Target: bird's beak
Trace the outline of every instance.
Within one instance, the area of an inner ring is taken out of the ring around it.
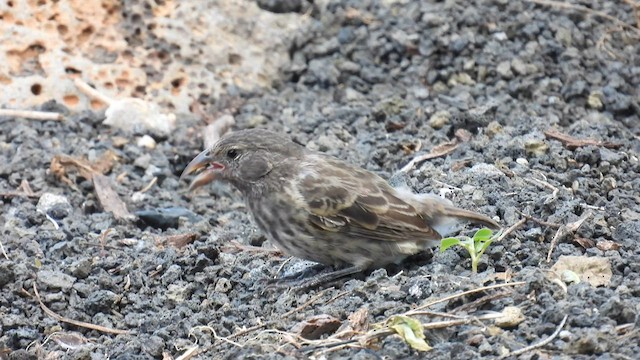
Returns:
[[[186,167],[180,177],[180,181],[187,176],[195,172],[199,172],[195,179],[190,183],[189,190],[190,191],[194,190],[215,180],[216,172],[217,172],[225,167],[221,164],[213,161],[210,150],[205,150],[195,157]]]

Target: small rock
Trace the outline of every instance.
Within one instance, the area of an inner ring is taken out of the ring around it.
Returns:
[[[502,125],[496,121],[492,121],[487,125],[486,129],[486,133],[489,137],[493,137],[502,131]]]
[[[71,212],[72,208],[69,202],[65,196],[55,194],[51,193],[45,193],[41,195],[36,208],[40,211],[47,214],[56,219],[60,219],[65,217]]]
[[[145,352],[156,358],[161,358],[163,354],[163,351],[166,347],[165,342],[160,336],[153,335],[144,339],[143,343],[143,347]]]
[[[14,281],[15,279],[14,265],[12,263],[8,262],[0,262],[0,288],[1,288],[10,283]]]
[[[41,270],[37,274],[38,282],[43,284],[50,288],[56,289],[60,289],[65,291],[71,289],[73,285],[76,280],[76,278],[58,271]]]
[[[190,288],[185,282],[180,282],[180,284],[170,284],[167,286],[166,297],[170,300],[175,303],[181,303],[185,301],[190,294]]]
[[[118,297],[118,295],[111,291],[107,290],[98,290],[89,294],[85,301],[85,306],[88,312],[92,314],[100,313],[109,313],[112,307],[116,301]]]
[[[138,167],[142,169],[146,169],[149,167],[151,160],[151,155],[148,153],[146,153],[141,156],[137,157],[134,161],[134,166]]]
[[[524,166],[528,166],[529,164],[528,160],[524,158],[517,158],[515,161],[516,163]]]
[[[588,106],[592,108],[597,110],[601,110],[603,107],[603,96],[602,92],[598,91],[593,91],[588,95],[587,102]]]
[[[525,141],[524,146],[526,153],[535,156],[540,156],[545,155],[549,147],[546,143],[546,142],[542,140],[532,139],[533,140],[529,140]]]
[[[511,61],[511,67],[516,74],[521,75],[528,75],[533,69],[527,64],[525,64],[523,60],[519,58],[516,58]]]
[[[428,123],[432,128],[436,129],[440,129],[445,125],[449,123],[451,116],[451,114],[446,110],[442,110],[433,114],[430,118],[428,122]]]
[[[617,187],[617,183],[614,177],[605,177],[602,181],[602,186],[603,190],[607,193],[609,192]]]
[[[509,61],[504,61],[500,63],[496,66],[496,71],[502,78],[506,79],[510,79],[513,77],[513,73],[511,69],[511,62]]]
[[[230,281],[226,278],[221,278],[216,282],[215,289],[216,292],[225,293],[229,292],[232,288],[232,285]]]
[[[75,278],[83,279],[89,276],[92,266],[92,261],[90,258],[86,258],[76,262],[72,265],[70,269],[73,276],[77,277]]]
[[[611,150],[606,148],[600,148],[599,151],[600,155],[600,159],[601,161],[605,161],[612,165],[617,165],[623,160],[624,156],[624,155],[616,151]]]
[[[508,306],[503,309],[502,313],[502,317],[496,319],[495,322],[496,326],[503,328],[511,328],[515,327],[521,323],[525,320],[525,316],[523,314],[522,310],[518,307],[512,306]]]
[[[422,100],[429,98],[429,90],[425,87],[417,87],[413,89],[413,91],[414,95],[417,99]]]
[[[482,190],[477,190],[473,192],[472,197],[472,201],[477,205],[484,205],[487,201]]]
[[[154,149],[156,146],[156,141],[150,136],[145,134],[137,140],[137,146],[142,147],[149,149]]]
[[[572,341],[575,337],[573,333],[569,331],[565,330],[563,330],[559,333],[558,337],[562,340],[566,342]]]
[[[106,117],[103,124],[129,132],[139,131],[166,136],[171,134],[176,125],[176,118],[174,114],[164,114],[160,112],[160,108],[157,104],[134,98],[126,98],[113,101],[105,112]]]

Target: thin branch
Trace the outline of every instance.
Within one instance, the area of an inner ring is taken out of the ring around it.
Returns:
[[[59,121],[65,119],[61,113],[50,112],[36,111],[27,110],[7,109],[0,109],[0,117],[7,116],[5,117],[19,118],[23,118],[35,120],[52,120]]]
[[[615,143],[592,139],[579,139],[560,132],[554,129],[549,129],[543,132],[546,137],[557,140],[561,142],[569,149],[573,150],[579,147],[588,146],[596,146],[614,149],[622,148],[622,144]]]
[[[74,83],[79,90],[87,96],[94,99],[101,101],[107,105],[111,105],[114,100],[106,95],[102,94],[96,89],[92,87],[81,79],[79,78],[74,79]]]
[[[6,252],[1,240],[0,241],[0,249],[4,257],[8,260],[10,260]]]
[[[517,286],[526,284],[526,282],[522,281],[520,282],[506,283],[493,285],[474,289],[448,296],[438,300],[435,300],[419,306],[411,310],[404,313],[403,315],[408,316],[412,315],[414,313],[429,307],[436,304],[447,301],[464,296],[475,293],[487,290],[511,286]]]
[[[515,211],[522,216],[529,220],[539,224],[543,226],[551,227],[552,228],[557,229],[562,226],[561,225],[556,223],[551,223],[532,216],[524,213],[517,209]]]
[[[501,241],[514,231],[524,224],[527,220],[526,218],[521,219],[506,230],[493,242],[497,243]]]
[[[139,193],[144,193],[151,189],[156,183],[158,181],[158,177],[154,177],[144,188],[139,191]]]
[[[567,321],[568,315],[565,315],[563,319],[553,334],[538,343],[532,345],[521,349],[516,351],[514,351],[500,357],[499,359],[504,359],[508,357],[516,357],[522,354],[527,352],[544,346],[548,344],[556,338],[559,334]]]
[[[308,306],[322,297],[330,288],[328,288],[321,291],[315,296],[308,301],[301,305],[293,309],[282,315],[282,319],[289,316],[297,312],[298,312]]]
[[[409,171],[418,163],[431,159],[441,157],[447,155],[451,153],[459,146],[456,140],[443,144],[436,147],[432,149],[430,153],[420,155],[412,159],[409,163],[402,167],[400,171],[405,172]]]
[[[566,225],[560,226],[551,242],[547,257],[546,261],[550,263],[552,254],[558,242],[568,234],[573,233],[578,230],[581,225],[592,215],[592,211],[587,211],[581,218],[574,222]]]
[[[42,301],[34,280],[33,284],[33,288],[35,296],[42,310],[48,315],[58,321],[68,323],[77,326],[90,329],[107,333],[116,334],[128,334],[131,332],[127,330],[122,330],[110,328],[85,322],[75,320],[67,318],[57,314],[48,308]]]

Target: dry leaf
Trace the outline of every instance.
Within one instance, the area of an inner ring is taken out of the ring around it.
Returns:
[[[411,348],[421,351],[428,351],[432,349],[426,342],[422,324],[417,320],[407,316],[398,315],[391,318],[388,326],[406,342]]]
[[[585,238],[579,238],[574,238],[573,241],[577,243],[585,249],[592,248],[594,245],[595,247],[595,242],[593,240]]]
[[[93,182],[96,194],[101,205],[104,210],[112,213],[116,219],[123,220],[132,220],[134,217],[127,209],[126,205],[112,187],[110,179],[104,175],[96,174],[93,177]]]
[[[159,238],[157,242],[161,244],[168,244],[178,249],[181,249],[198,238],[198,233],[192,232],[188,233],[164,236]]]
[[[349,325],[353,331],[360,332],[366,332],[369,328],[369,321],[368,317],[369,315],[367,307],[362,307],[348,317]]]
[[[602,251],[617,250],[621,247],[618,243],[608,240],[601,240],[596,243],[596,247]]]
[[[89,343],[89,340],[79,333],[75,332],[59,332],[52,334],[49,338],[54,341],[65,350],[74,349],[78,349],[84,346]]]
[[[332,316],[326,314],[314,316],[302,322],[297,324],[293,327],[292,332],[296,333],[304,338],[313,340],[315,339],[319,339],[322,335],[334,333],[339,328],[341,324],[340,320]]]

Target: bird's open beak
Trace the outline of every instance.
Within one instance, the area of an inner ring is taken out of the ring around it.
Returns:
[[[186,167],[180,177],[180,180],[193,173],[198,171],[198,174],[194,180],[190,183],[189,190],[192,191],[215,180],[216,173],[220,170],[225,168],[222,164],[212,161],[211,155],[209,150],[205,150],[195,157]]]

